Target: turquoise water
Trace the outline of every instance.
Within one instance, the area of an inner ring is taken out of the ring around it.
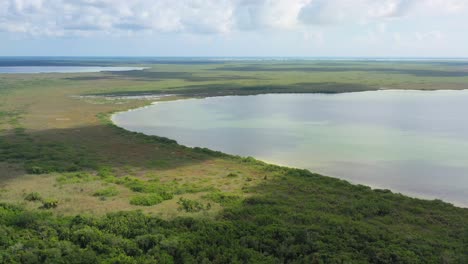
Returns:
[[[92,72],[113,71],[120,71],[141,70],[145,68],[139,67],[110,67],[88,66],[0,66],[0,74],[27,73],[31,74],[32,73],[87,73]]]
[[[114,115],[113,119],[116,124],[129,130],[172,138],[184,145],[206,147],[232,154],[255,157],[268,162],[302,168],[377,188],[385,188],[406,194],[424,198],[438,198],[462,206],[468,206],[468,91],[388,91],[379,91],[328,95],[322,94],[287,94],[217,97],[166,102],[159,102],[151,106]]]

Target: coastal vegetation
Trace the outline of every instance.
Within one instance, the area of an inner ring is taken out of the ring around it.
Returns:
[[[331,61],[241,62],[159,62],[135,59],[123,63],[150,68],[142,71],[63,74],[22,74],[0,75],[0,263],[367,263],[468,263],[468,209],[456,207],[441,200],[422,200],[385,190],[375,189],[307,171],[264,163],[253,158],[233,156],[203,148],[191,148],[180,145],[171,139],[127,131],[112,124],[109,117],[113,113],[147,105],[155,100],[170,100],[203,96],[236,95],[268,93],[331,93],[386,89],[468,89],[468,64],[461,62],[335,62]],[[100,62],[73,61],[74,65]],[[122,62],[107,61],[109,66]],[[45,62],[62,64],[72,62]]]

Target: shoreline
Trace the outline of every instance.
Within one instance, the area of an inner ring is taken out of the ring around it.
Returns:
[[[256,157],[253,157],[254,159],[276,166],[294,169],[304,169],[312,173],[316,173],[322,176],[346,181],[353,185],[363,185],[369,187],[374,190],[384,189],[389,190],[396,194],[400,194],[412,198],[430,201],[435,200],[441,200],[444,202],[459,208],[468,208],[468,205],[464,205],[454,202],[448,201],[444,199],[433,197],[415,192],[401,192],[390,188],[382,187],[372,184],[355,182],[348,179],[335,176],[326,175],[319,172],[315,172],[310,169],[273,162]],[[154,101],[142,106],[121,111],[109,113],[107,119],[115,126],[129,132],[135,132],[144,134],[147,136],[163,137],[158,135],[146,134],[142,132],[128,130],[123,127],[118,125],[115,120],[115,116],[119,114],[144,109],[155,105],[159,103],[170,102],[172,103],[177,101],[180,102],[187,100],[203,99],[215,97],[253,96],[269,95],[288,94],[299,94],[297,93],[265,93],[267,94],[245,95],[230,95],[199,97],[194,97],[176,98],[163,101]],[[423,90],[409,90],[389,89],[387,90],[365,91],[361,91],[358,93],[367,92],[380,92],[384,91],[397,92],[405,91],[412,92],[410,91],[427,92],[434,92],[433,90],[429,91]],[[231,157],[235,157],[238,156],[244,158],[250,157],[251,156],[238,155],[215,150],[208,148],[210,150],[220,152]],[[467,89],[463,90],[436,90],[441,92],[447,91],[449,92],[468,91]],[[194,148],[197,146],[188,146],[177,142],[178,145],[190,148]],[[166,97],[163,95],[158,98],[160,99]],[[306,94],[316,94],[314,93],[303,93]],[[202,146],[201,146],[198,148],[207,148]],[[358,92],[349,92],[353,94]],[[169,139],[177,141],[175,139],[169,138]],[[146,98],[141,98],[139,99],[143,100]],[[167,95],[168,97],[172,95]]]

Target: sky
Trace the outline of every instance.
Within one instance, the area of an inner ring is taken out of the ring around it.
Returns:
[[[308,57],[468,57],[468,0],[0,0],[0,56],[213,56],[217,57],[250,56]]]

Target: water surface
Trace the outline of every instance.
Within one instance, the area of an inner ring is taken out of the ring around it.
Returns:
[[[6,73],[10,74],[29,73],[29,74],[34,73],[88,73],[92,72],[113,71],[120,71],[141,70],[145,68],[141,67],[111,67],[89,66],[0,66],[0,74],[4,74]]]
[[[468,206],[468,91],[378,91],[329,95],[319,94],[288,94],[218,97],[167,102],[159,102],[152,106],[117,114],[112,118],[116,124],[129,130],[173,138],[183,145],[205,147],[233,154],[255,157],[269,162],[302,168],[378,188],[384,188],[423,198],[439,198],[461,206]]]

